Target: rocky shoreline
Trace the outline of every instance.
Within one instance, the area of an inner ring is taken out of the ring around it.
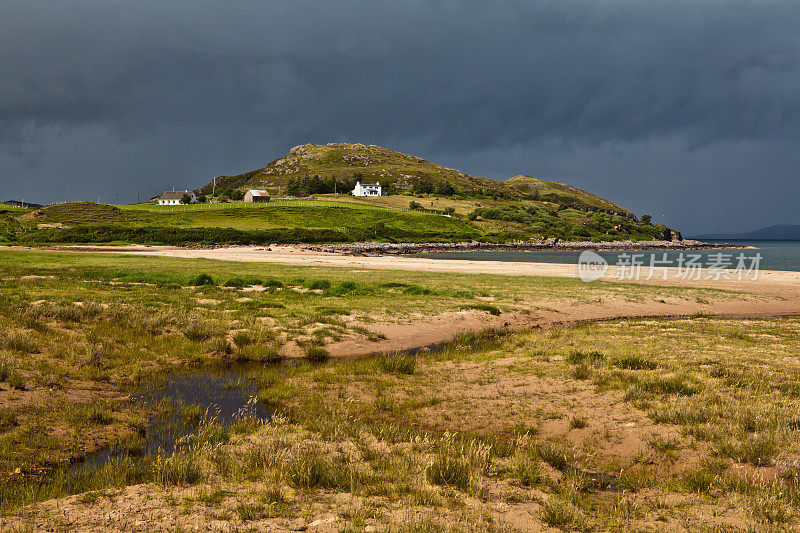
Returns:
[[[616,241],[600,242],[560,241],[556,239],[545,239],[541,241],[531,241],[504,243],[468,242],[446,243],[377,243],[371,242],[336,244],[308,244],[299,246],[306,250],[347,255],[403,255],[430,252],[469,252],[478,251],[485,252],[536,251],[629,251],[652,250],[691,250],[714,249],[739,249],[748,248],[739,245],[721,244],[692,240],[670,241]]]

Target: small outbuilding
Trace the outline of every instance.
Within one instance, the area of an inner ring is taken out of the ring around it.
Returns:
[[[189,196],[189,203],[197,203],[197,198],[194,192],[187,190],[182,191],[166,191],[161,195],[155,199],[158,205],[179,205],[184,195]]]
[[[248,190],[244,196],[244,202],[251,203],[264,203],[269,202],[271,198],[269,193],[265,190]]]
[[[365,197],[366,196],[373,197],[382,195],[382,188],[380,184],[362,184],[359,182],[357,182],[355,187],[352,192],[353,196]]]

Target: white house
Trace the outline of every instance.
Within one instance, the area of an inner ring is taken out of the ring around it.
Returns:
[[[251,203],[262,203],[269,202],[271,198],[269,193],[265,190],[248,190],[244,196],[244,202]]]
[[[355,187],[352,192],[353,196],[357,196],[361,197],[368,196],[382,196],[382,188],[380,184],[362,184],[359,182],[357,182]]]
[[[197,203],[197,198],[194,192],[186,190],[184,191],[166,191],[156,198],[156,203],[159,205],[179,205],[184,195],[188,195],[190,198],[190,203]]]

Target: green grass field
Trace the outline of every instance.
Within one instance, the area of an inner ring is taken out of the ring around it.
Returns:
[[[266,204],[227,203],[169,206],[139,205],[118,207],[84,202],[57,204],[35,211],[6,211],[0,215],[0,241],[28,244],[70,243],[217,244],[249,244],[374,241],[387,242],[448,242],[478,240],[492,242],[504,242],[552,237],[568,240],[659,240],[664,232],[663,226],[647,224],[608,214],[565,209],[541,202],[524,204],[494,200],[486,204],[433,196],[410,201],[399,197],[380,198],[373,201],[328,195],[316,200],[279,200]]]

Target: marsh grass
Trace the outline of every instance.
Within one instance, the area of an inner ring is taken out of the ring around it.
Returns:
[[[378,365],[381,371],[389,373],[413,375],[417,364],[417,356],[398,354],[395,355],[389,354],[387,355],[382,355],[378,357]]]
[[[160,453],[152,462],[153,476],[153,480],[157,483],[163,486],[184,485],[192,485],[198,483],[204,479],[203,471],[196,453],[182,453],[169,456]]]
[[[281,349],[280,343],[276,342],[270,343],[260,343],[247,345],[243,348],[237,350],[235,356],[237,361],[248,361],[268,363],[278,363],[284,359]]]

